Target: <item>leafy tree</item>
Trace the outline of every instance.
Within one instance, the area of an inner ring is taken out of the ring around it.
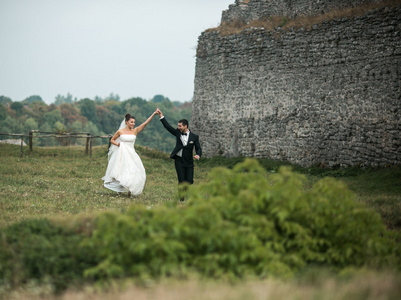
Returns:
[[[92,134],[93,135],[100,135],[101,133],[94,123],[93,123],[90,121],[88,121],[86,125],[83,128],[84,132],[87,132]]]
[[[108,134],[114,134],[114,133],[117,129],[123,118],[123,117],[114,111],[103,105],[96,105],[96,110],[99,122],[99,129]]]
[[[34,118],[28,118],[24,123],[24,131],[27,132],[33,130],[38,130],[39,127],[37,122],[36,122]]]
[[[21,123],[21,122],[14,118],[8,115],[3,121],[0,121],[0,132],[9,133],[17,133],[19,134],[24,133],[24,128]]]
[[[75,121],[86,122],[86,118],[81,115],[79,109],[75,106],[71,104],[64,103],[59,106],[59,107],[63,122],[66,125],[74,123]]]
[[[28,109],[25,111],[27,116],[30,117],[34,118],[37,123],[40,124],[41,124],[43,119],[43,115],[47,112],[48,112],[49,108],[47,104],[43,102],[34,101],[34,102],[28,104]]]
[[[54,124],[54,128],[53,131],[54,131],[61,134],[64,133],[66,133],[66,129],[64,125],[64,124],[59,121],[58,121]],[[65,136],[57,137],[57,139],[60,145],[65,146],[71,145],[72,139],[71,137],[67,137],[64,135]]]
[[[173,101],[172,104],[173,102],[174,106],[178,107],[182,105],[182,102],[178,101]]]
[[[38,139],[40,141],[38,141],[40,146],[54,146],[59,144],[57,140],[56,140],[52,137],[42,137]],[[45,132],[52,132],[54,131],[52,125],[46,122],[45,122],[40,125],[39,130]]]
[[[170,98],[165,97],[162,95],[155,95],[150,101],[154,103],[160,103],[164,101],[171,102],[169,99]]]
[[[10,108],[16,112],[17,114],[21,113],[24,106],[21,102],[13,102],[10,106]]]
[[[145,99],[138,97],[134,97],[136,98],[131,98],[122,102],[120,107],[123,109],[119,111],[125,115],[125,113],[129,113],[134,114],[137,112],[135,111],[130,111],[131,108],[138,108],[146,105],[147,101]]]
[[[120,101],[120,96],[117,94],[110,93],[110,95],[103,100],[109,101],[110,100]]]
[[[104,106],[121,116],[121,120],[124,115],[124,111],[122,108],[122,103],[114,100],[107,100],[109,101],[105,101],[101,104]]]
[[[44,102],[40,96],[36,95],[33,95],[28,97],[22,101],[25,104],[27,104],[35,102],[41,102],[45,103]]]
[[[109,96],[108,96],[104,98],[100,97],[101,96],[96,96],[94,97],[94,101],[97,103],[99,103],[107,101],[115,101],[119,102],[121,98],[120,97],[118,94],[110,93]]]
[[[82,100],[81,100],[78,102],[81,112],[82,115],[87,118],[87,120],[92,122],[93,123],[97,124],[98,122],[98,120],[96,112],[96,106],[94,101],[87,98]]]
[[[17,123],[24,126],[19,126],[9,125],[3,122],[2,128],[7,132],[14,133],[18,133],[24,130],[25,123],[28,119],[33,118],[27,123],[33,125],[33,120],[37,123],[40,130],[48,132],[54,131],[54,126],[56,122],[64,123],[64,130],[75,132],[87,131],[97,135],[103,135],[114,134],[118,128],[126,113],[130,113],[135,116],[137,125],[142,123],[154,112],[157,107],[161,109],[172,126],[178,123],[178,120],[185,118],[190,120],[191,114],[191,103],[173,103],[168,98],[161,95],[157,95],[150,101],[137,97],[131,98],[121,102],[116,100],[118,95],[111,94],[101,102],[96,102],[90,99],[83,99],[78,102],[74,101],[72,96],[69,92],[66,96],[58,95],[56,101],[57,105],[53,103],[49,105],[40,101],[29,101],[35,99],[32,95],[30,100],[23,103],[19,102],[9,102],[11,107],[3,106],[0,109],[0,117],[4,120],[8,116]],[[141,133],[137,142],[140,145],[168,152],[174,147],[175,139],[164,128],[159,122],[156,116],[153,121]],[[50,138],[41,138],[42,145],[54,145]],[[108,143],[107,139],[103,139],[101,143]],[[6,97],[2,96],[4,101],[8,101]],[[100,139],[96,139],[96,143],[99,143]],[[80,138],[76,142],[81,143]],[[92,123],[88,125],[88,120]]]
[[[80,133],[84,132],[83,126],[81,122],[79,121],[75,121],[68,127],[68,131],[72,133]],[[72,138],[71,143],[81,145],[85,145],[86,142],[85,139],[81,138],[75,138],[77,139]]]
[[[69,131],[74,133],[83,132],[83,127],[81,122],[79,121],[75,121],[70,125],[69,130]]]
[[[54,131],[56,131],[58,133],[62,133],[66,132],[66,130],[64,124],[59,121],[56,121],[54,124]]]
[[[63,103],[64,103],[64,97],[62,95],[58,94],[55,98],[55,102],[54,103],[55,105],[59,105]]]
[[[5,119],[7,116],[7,110],[3,104],[0,104],[0,121],[6,120]]]
[[[60,110],[56,109],[53,110],[48,112],[46,112],[43,116],[43,118],[41,123],[48,123],[50,126],[52,128],[56,122],[59,122],[63,120],[62,117]]]
[[[8,97],[4,96],[0,96],[0,103],[4,105],[12,103],[12,100]]]
[[[47,122],[42,123],[39,127],[40,132],[41,131],[48,132],[52,132],[52,125],[51,125]]]
[[[104,135],[106,134],[98,129],[98,127],[92,122],[90,121],[84,126],[83,131],[86,132],[90,133],[92,135]],[[105,144],[109,143],[107,139],[100,139],[97,138],[93,139],[93,145]]]
[[[65,103],[70,104],[77,101],[77,100],[76,96],[74,99],[72,95],[73,94],[67,93],[67,96],[65,98]]]
[[[63,96],[59,94],[55,97],[55,101],[54,104],[56,105],[60,105],[64,103],[69,104],[71,104],[77,101],[77,98],[73,99],[73,98],[72,94],[68,93],[67,92],[67,96]]]

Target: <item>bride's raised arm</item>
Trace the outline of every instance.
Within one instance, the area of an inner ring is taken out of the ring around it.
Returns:
[[[156,114],[158,112],[156,111],[154,112],[153,112],[151,116],[143,123],[134,129],[136,129],[135,135],[136,134],[142,131],[145,127],[152,119]]]

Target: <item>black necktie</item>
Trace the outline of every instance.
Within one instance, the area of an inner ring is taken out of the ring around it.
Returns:
[[[185,136],[188,134],[186,133],[180,133]]]

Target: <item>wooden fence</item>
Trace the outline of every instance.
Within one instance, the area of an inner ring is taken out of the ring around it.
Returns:
[[[32,130],[27,133],[23,134],[4,133],[0,133],[0,135],[11,136],[19,136],[21,140],[20,157],[24,156],[23,155],[23,146],[24,140],[23,142],[24,137],[28,137],[29,150],[32,151],[33,149],[33,138],[51,137],[58,138],[86,138],[85,154],[88,155],[88,153],[91,159],[92,155],[92,140],[95,138],[107,138],[109,141],[108,147],[110,147],[110,142],[112,135],[102,136],[96,135],[92,135],[86,132],[76,133],[71,133],[61,132],[63,133],[55,132],[49,132],[36,130]]]

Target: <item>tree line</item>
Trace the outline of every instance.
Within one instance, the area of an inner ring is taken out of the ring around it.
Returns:
[[[82,99],[73,98],[70,93],[66,96],[58,95],[55,102],[49,105],[44,102],[40,96],[31,96],[22,101],[15,101],[5,96],[0,96],[0,133],[26,133],[32,130],[37,130],[48,132],[68,133],[87,132],[93,135],[114,135],[127,112],[135,116],[137,125],[141,124],[153,113],[156,108],[160,108],[173,126],[182,118],[191,119],[191,103],[174,102],[162,95],[156,95],[150,100],[136,97],[121,101],[119,96],[113,94],[103,99],[97,96],[93,99],[86,98]],[[173,148],[175,142],[173,138],[162,126],[156,116],[138,138],[137,144],[167,152]],[[70,138],[68,141],[42,137],[35,140],[35,145],[42,146],[55,146],[63,144],[83,145],[86,140]],[[108,139],[94,139],[95,145],[108,143]],[[8,136],[0,136],[0,139],[8,139]]]

